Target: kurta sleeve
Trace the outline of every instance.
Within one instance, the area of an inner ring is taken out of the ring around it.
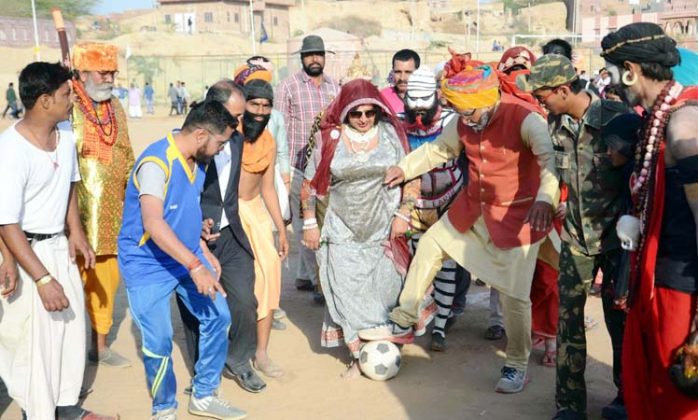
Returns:
[[[441,134],[432,142],[423,145],[413,151],[401,160],[398,165],[405,175],[406,180],[415,178],[423,174],[440,165],[458,157],[463,147],[457,130],[459,118],[453,118],[449,124],[445,126]]]
[[[524,120],[521,126],[521,137],[527,147],[529,147],[537,159],[540,169],[540,184],[536,198],[536,201],[542,201],[554,205],[559,199],[559,185],[554,156],[553,144],[549,132],[547,123],[539,113],[530,113]]]

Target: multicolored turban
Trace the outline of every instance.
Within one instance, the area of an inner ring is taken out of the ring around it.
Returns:
[[[459,109],[473,109],[486,108],[495,105],[499,98],[499,80],[492,66],[476,61],[468,61],[458,73],[447,78],[441,82],[441,90],[444,97],[455,107]]]
[[[82,71],[118,71],[118,50],[115,45],[95,43],[81,43],[73,46],[73,65],[75,69]]]
[[[270,83],[272,80],[272,66],[268,61],[256,60],[248,60],[248,62],[240,66],[235,70],[233,79],[238,85],[243,86],[248,82],[252,80],[262,80]]]

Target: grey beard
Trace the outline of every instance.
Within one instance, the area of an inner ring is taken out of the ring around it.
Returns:
[[[104,83],[98,85],[92,82],[88,79],[84,86],[86,92],[91,99],[96,102],[102,102],[110,99],[113,87],[113,83]]]

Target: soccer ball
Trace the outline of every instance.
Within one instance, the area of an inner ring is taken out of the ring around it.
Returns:
[[[365,344],[360,351],[359,364],[361,370],[368,378],[378,381],[386,381],[396,376],[400,368],[401,360],[400,351],[396,345],[388,341],[372,341]]]

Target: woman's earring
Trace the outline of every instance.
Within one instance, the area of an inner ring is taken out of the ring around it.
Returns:
[[[629,86],[630,86],[634,85],[637,81],[638,80],[637,76],[633,77],[632,79],[630,78],[631,74],[629,70],[625,70],[623,73],[621,78],[624,85]]]

